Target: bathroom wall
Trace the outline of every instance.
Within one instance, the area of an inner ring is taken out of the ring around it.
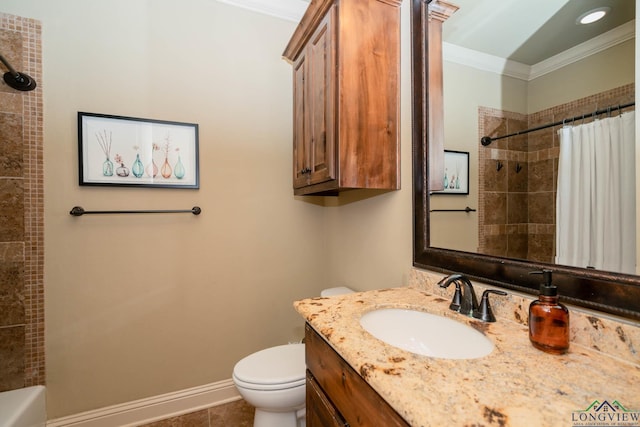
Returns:
[[[18,92],[1,81],[0,86],[0,392],[45,383],[44,334],[43,259],[44,234],[42,226],[43,222],[42,113],[42,91],[40,87],[31,92]],[[41,27],[38,21],[0,13],[0,53],[13,67],[41,82]]]
[[[0,11],[42,22],[42,77],[44,144],[44,228],[44,276],[46,376],[48,413],[50,419],[229,379],[234,363],[250,351],[303,338],[303,322],[292,306],[292,301],[317,294],[329,284],[326,257],[328,242],[323,231],[324,207],[293,197],[291,174],[292,124],[292,71],[281,55],[296,24],[210,0],[169,1],[117,0],[106,2],[27,0],[2,0]],[[80,111],[196,123],[200,125],[200,190],[78,186],[76,114]],[[115,209],[189,209],[195,205],[202,207],[202,214],[70,216],[69,211],[76,204],[90,210]]]
[[[566,104],[589,95],[602,92],[631,83],[635,78],[635,39],[631,39],[596,54],[575,62],[555,71],[532,80],[529,84],[527,102],[527,112],[531,113],[547,109],[560,104]],[[615,68],[610,67],[611,63],[618,64]],[[589,88],[589,93],[585,93],[585,86]]]
[[[470,152],[470,194],[466,196],[456,195],[438,195],[430,199],[432,209],[460,209],[468,206],[479,211],[474,213],[439,213],[432,215],[431,242],[433,246],[473,252],[477,252],[479,247],[479,223],[482,223],[478,186],[480,175],[481,154],[478,150],[478,136],[481,124],[478,115],[478,106],[526,114],[527,82],[522,80],[488,71],[476,69],[466,65],[444,61],[445,123],[445,148],[453,150]]]

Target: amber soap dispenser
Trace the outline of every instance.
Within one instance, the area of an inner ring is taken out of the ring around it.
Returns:
[[[540,293],[539,298],[531,303],[529,309],[529,337],[531,342],[534,347],[542,351],[553,354],[563,354],[567,352],[569,347],[569,311],[563,304],[559,303],[557,287],[552,284],[552,271],[547,270],[532,272],[532,274],[543,274],[543,281],[540,287]]]

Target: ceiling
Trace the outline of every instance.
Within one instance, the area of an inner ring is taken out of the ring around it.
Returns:
[[[531,66],[635,19],[635,0],[454,0],[450,1],[460,8],[444,23],[443,40],[448,43],[514,61]],[[598,22],[587,25],[576,25],[576,19],[584,13],[592,9],[605,6],[611,8],[611,12]]]
[[[531,79],[593,53],[621,42],[635,37],[635,12],[636,0],[443,0],[460,7],[445,23],[443,33],[446,60],[464,63],[519,78]],[[221,2],[274,16],[298,23],[307,8],[310,0],[216,0]],[[611,7],[611,12],[602,20],[589,25],[576,25],[576,18],[587,11],[602,6]]]
[[[250,10],[252,11],[269,15],[289,21],[298,23],[309,5],[309,0],[217,0],[217,1]]]

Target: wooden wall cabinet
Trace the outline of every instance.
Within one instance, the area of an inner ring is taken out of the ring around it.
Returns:
[[[305,354],[307,369],[307,375],[306,426],[312,427],[343,426],[347,425],[352,427],[363,426],[408,427],[409,425],[352,367],[316,332],[306,323],[305,332]]]
[[[293,186],[295,195],[326,195],[352,189],[369,189],[396,190],[400,188],[399,115],[400,35],[400,0],[312,0],[282,56],[293,65],[294,106],[293,111]]]

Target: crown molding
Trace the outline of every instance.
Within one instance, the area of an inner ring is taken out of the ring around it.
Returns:
[[[531,66],[496,56],[465,48],[445,42],[443,42],[443,60],[486,71],[504,75],[527,81],[529,81],[612,47],[629,40],[635,38],[635,19],[603,34],[545,60]]]
[[[309,5],[309,1],[299,0],[217,0],[217,1],[256,12],[272,16],[293,22],[298,23]]]
[[[624,42],[635,38],[635,19],[607,32],[567,50],[548,59],[535,64],[531,68],[531,73],[529,81],[556,70],[590,56],[610,48]]]
[[[443,60],[471,67],[477,69],[507,76],[528,81],[531,67],[521,63],[459,46],[445,42],[443,42]]]

